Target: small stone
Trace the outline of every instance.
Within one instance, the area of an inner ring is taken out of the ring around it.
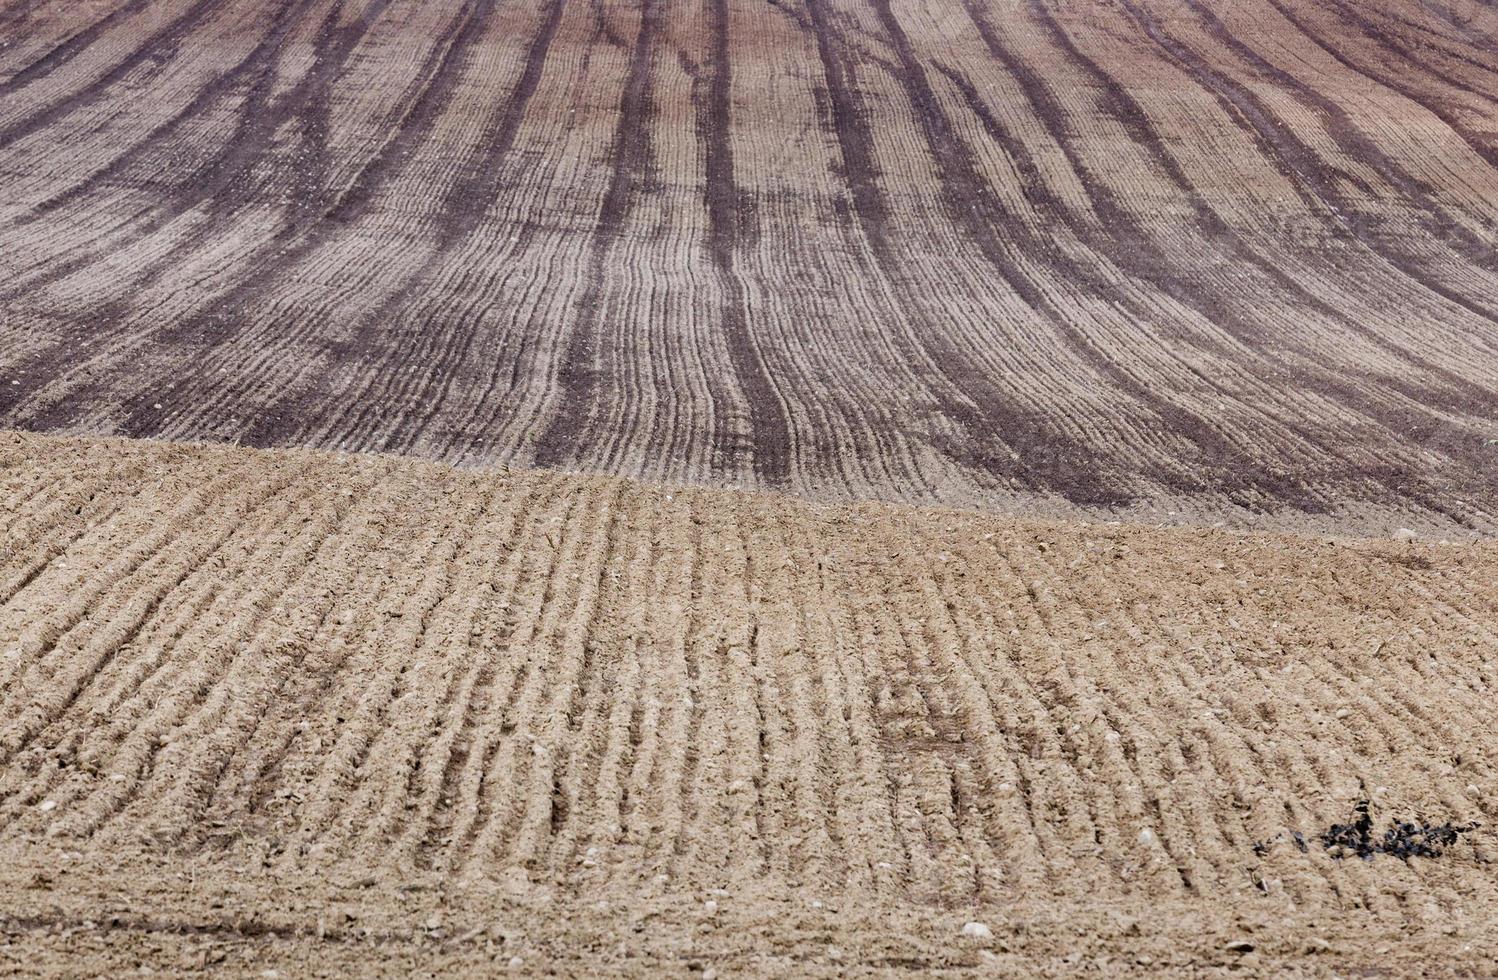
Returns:
[[[56,808],[57,804],[55,800],[48,799],[43,801],[39,806],[39,809],[43,812],[48,812]]]
[[[511,970],[518,970],[523,966],[524,962],[521,956],[516,955],[509,958],[508,965]]]
[[[1343,707],[1334,712],[1337,719],[1346,719],[1351,713],[1350,709]]]
[[[968,937],[981,940],[985,940],[992,937],[992,931],[985,923],[971,921],[964,924],[961,930],[962,935]]]
[[[1226,949],[1230,952],[1236,953],[1241,955],[1253,952],[1255,948],[1254,944],[1245,940],[1237,940],[1227,944]]]
[[[710,915],[715,914],[718,910],[718,903],[714,900],[709,899],[704,903],[703,907],[706,913]]]
[[[1154,844],[1156,840],[1156,836],[1152,830],[1148,828],[1143,828],[1138,835],[1138,842],[1142,845],[1148,846]]]
[[[1394,539],[1400,541],[1412,541],[1416,540],[1417,536],[1416,532],[1408,528],[1398,528],[1393,535]]]

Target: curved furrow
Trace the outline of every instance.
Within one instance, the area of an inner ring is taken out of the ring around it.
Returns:
[[[1209,35],[1323,117],[1328,133],[1344,156],[1368,167],[1433,216],[1444,216],[1438,226],[1418,212],[1413,216],[1432,242],[1449,242],[1476,270],[1485,271],[1495,262],[1491,242],[1482,241],[1461,223],[1453,220],[1430,195],[1426,182],[1407,172],[1381,150],[1351,120],[1344,108],[1284,70],[1276,67],[1232,34],[1216,14],[1197,4],[1190,5]],[[1186,65],[1192,74],[1240,111],[1236,117],[1261,138],[1261,148],[1286,164],[1301,186],[1334,209],[1333,214],[1360,214],[1356,201],[1338,188],[1338,178],[1346,179],[1346,171],[1337,173],[1246,84],[1237,82],[1187,45],[1157,28],[1148,12],[1126,0],[1125,5],[1142,22],[1150,36]],[[1354,236],[1424,288],[1491,322],[1495,314],[1483,303],[1446,286],[1424,270],[1419,257],[1396,247],[1393,241],[1372,239],[1354,232]]]
[[[132,0],[132,2],[113,8],[97,20],[77,31],[47,50],[43,55],[17,69],[0,83],[0,96],[6,95],[25,86],[64,65],[79,53],[93,44],[119,22],[143,10],[151,0]]]
[[[1152,231],[1134,219],[1107,181],[1090,168],[1046,79],[1009,51],[979,6],[968,3],[967,10],[990,52],[1023,84],[1023,90],[1072,166],[1083,178],[1083,190],[1117,246],[1110,248],[1106,239],[1090,234],[1075,220],[1069,222],[1082,238],[1136,279],[1157,283],[1165,292],[1188,303],[1207,320],[1225,328],[1248,351],[1264,345],[1263,324],[1251,311],[1240,311],[1240,302],[1230,291],[1184,276],[1168,276],[1167,271],[1179,261],[1152,242]],[[1163,148],[1162,141],[1140,105],[1115,81],[1076,48],[1041,5],[1031,4],[1032,14],[1045,16],[1044,25],[1054,41],[1091,77],[1103,85],[1110,117],[1121,125],[1190,203],[1203,232],[1230,246],[1234,259],[1259,267],[1277,288],[1293,294],[1297,301],[1403,361],[1433,374],[1459,394],[1437,402],[1449,411],[1476,406],[1488,400],[1489,391],[1429,362],[1403,345],[1395,344],[1302,287],[1278,268],[1253,252],[1206,202]],[[1395,431],[1408,424],[1408,416],[1372,402],[1361,385],[1351,385],[1323,370],[1314,373],[1298,364],[1293,368],[1308,390],[1330,390],[1338,400]],[[1021,144],[1006,133],[969,84],[954,72],[949,76],[961,89],[986,130],[1033,174],[1036,167]],[[1381,374],[1367,381],[1408,391],[1412,405],[1429,404],[1433,391],[1403,385],[1400,378]],[[1064,216],[1070,213],[1048,193],[1042,180],[1031,178],[1049,208]],[[1295,494],[1291,487],[1278,487],[1277,495]],[[1119,234],[1125,229],[1138,229],[1126,239]],[[1300,343],[1292,334],[1284,342]]]
[[[94,362],[127,357],[147,344],[188,336],[214,338],[219,355],[200,358],[199,376],[174,387],[181,398],[192,398],[199,392],[212,392],[216,400],[236,395],[235,386],[218,377],[220,364],[242,362],[244,347],[270,356],[275,350],[264,343],[265,338],[279,336],[276,320],[249,331],[239,317],[241,311],[255,310],[268,292],[282,285],[282,276],[367,214],[378,196],[404,167],[441,116],[462,69],[465,50],[478,36],[484,19],[478,16],[478,4],[465,4],[450,32],[431,48],[393,112],[390,134],[362,164],[344,189],[317,220],[282,227],[249,258],[247,271],[237,275],[230,288],[197,303],[190,313],[172,321],[168,329],[142,329],[136,323],[116,349],[92,352]],[[127,433],[134,427],[146,432],[160,424],[159,412],[148,398],[134,398],[126,402],[127,421],[116,426]],[[82,384],[67,393],[70,398],[88,397],[99,382],[84,375]],[[227,347],[226,341],[235,341],[241,349]],[[83,374],[77,367],[70,374]]]
[[[220,8],[222,0],[196,0],[182,14],[160,29],[148,35],[122,59],[114,63],[102,74],[79,89],[23,113],[0,128],[0,146],[10,147],[56,123],[69,115],[112,96],[118,84],[144,65],[160,66],[162,57],[168,59],[179,53],[184,42]]]

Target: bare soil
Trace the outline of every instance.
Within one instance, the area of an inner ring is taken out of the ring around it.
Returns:
[[[1498,960],[1498,728],[1498,57],[1498,14],[1487,0],[541,0],[0,0],[0,972],[33,975],[685,975],[1129,974],[1487,975]]]
[[[893,504],[816,505],[770,494],[649,486],[611,477],[465,470],[392,458],[6,434],[0,452],[0,961],[18,973],[116,975],[132,969],[342,975],[454,970],[704,976],[953,972],[1483,972],[1498,954],[1498,879],[1493,872],[1498,740],[1490,720],[1498,658],[1498,547],[1020,520]],[[1426,850],[1360,846],[1418,839]]]
[[[0,424],[27,429],[407,453],[462,464],[504,463],[865,499],[1068,513],[1075,506],[1147,520],[1336,517],[1386,532],[1400,526],[1493,531],[1498,485],[1498,12],[1479,0],[1117,0],[748,0],[512,3],[495,0],[3,0],[0,20]]]

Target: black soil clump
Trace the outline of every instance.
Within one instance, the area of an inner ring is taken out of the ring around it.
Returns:
[[[1356,804],[1354,819],[1346,823],[1334,823],[1316,837],[1334,859],[1356,856],[1368,860],[1379,854],[1387,854],[1407,861],[1410,857],[1438,858],[1463,835],[1479,828],[1477,823],[1461,825],[1448,822],[1443,824],[1393,820],[1381,835],[1375,832],[1369,801],[1365,799]],[[1284,834],[1253,844],[1253,851],[1261,857]],[[1297,849],[1304,853],[1308,851],[1306,836],[1296,831],[1289,833]]]

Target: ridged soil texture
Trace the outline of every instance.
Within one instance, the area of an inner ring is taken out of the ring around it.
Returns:
[[[522,464],[855,499],[1219,518],[1259,515],[1491,531],[1498,414],[1498,18],[1478,0],[1241,0],[749,0],[507,3],[502,0],[100,0],[14,0],[0,8],[0,424],[18,428],[408,453],[446,462]]]
[[[448,955],[454,968],[521,959],[571,970],[662,967],[678,956],[748,971],[913,965],[996,967],[1104,954],[1178,965],[1277,964],[1317,944],[1340,973],[1402,955],[1476,963],[1494,954],[1490,825],[1498,792],[1490,701],[1498,659],[1498,552],[1491,547],[1029,521],[882,504],[818,506],[766,494],[654,487],[610,477],[459,470],[389,458],[11,435],[0,450],[0,928],[19,940],[14,955],[95,949],[102,970],[148,948],[189,956],[329,956],[353,969],[391,969]],[[993,935],[962,936],[965,921],[981,921]]]

